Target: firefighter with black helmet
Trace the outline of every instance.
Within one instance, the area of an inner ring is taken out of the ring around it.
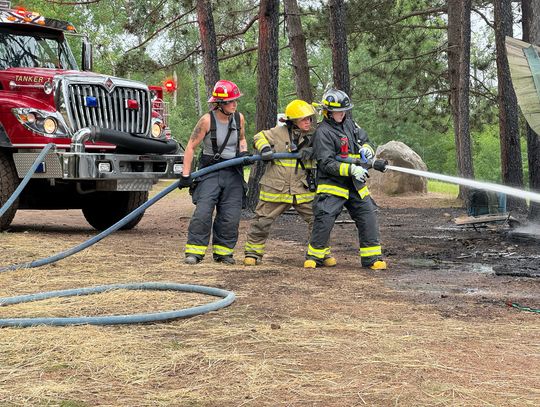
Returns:
[[[362,166],[338,161],[335,156],[368,159],[374,158],[374,150],[370,143],[366,132],[356,125],[348,113],[354,106],[346,93],[337,89],[330,89],[323,95],[322,106],[324,119],[319,125],[314,136],[314,157],[317,162],[318,181],[316,195],[313,205],[314,215],[314,222],[304,265],[305,268],[313,268],[323,265],[324,259],[330,249],[329,245],[330,235],[336,220],[345,205],[358,230],[360,262],[362,266],[377,270],[386,269],[386,263],[383,259],[379,237],[379,230],[374,205],[366,185],[367,171]]]
[[[237,111],[237,102],[242,95],[237,85],[229,80],[219,80],[215,85],[208,103],[212,103],[213,109],[201,117],[194,129],[185,149],[183,173],[178,188],[190,187],[193,202],[196,206],[188,228],[188,239],[185,248],[185,264],[197,264],[202,260],[208,248],[212,232],[212,248],[214,261],[230,264],[234,264],[233,253],[238,237],[238,232],[245,186],[242,166],[234,166],[211,172],[194,180],[191,175],[192,164],[196,149],[202,143],[203,148],[198,160],[199,169],[230,159],[247,154],[247,143],[245,137],[245,117]],[[216,214],[213,220],[214,209]]]
[[[314,119],[316,112],[312,105],[302,100],[297,99],[289,103],[285,110],[285,125],[279,125],[271,129],[261,131],[254,136],[254,147],[268,163],[266,170],[260,182],[260,195],[254,218],[251,224],[246,243],[244,265],[253,266],[260,263],[265,252],[265,244],[270,232],[271,226],[278,217],[289,208],[293,207],[308,224],[310,231],[313,220],[312,202],[315,196],[314,162],[312,158],[312,138]],[[283,153],[288,152],[299,152],[299,159],[273,159],[273,152]],[[328,254],[323,260],[323,264],[327,266],[335,266],[335,259]]]

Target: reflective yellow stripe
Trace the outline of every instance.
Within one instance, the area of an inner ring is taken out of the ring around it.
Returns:
[[[213,91],[212,96],[217,97],[228,97],[228,93],[220,93],[214,92]]]
[[[324,259],[325,255],[329,253],[329,247],[328,247],[321,249],[316,249],[311,246],[311,244],[309,244],[308,247],[308,253],[306,253],[310,256],[315,257],[319,259]]]
[[[263,132],[259,132],[254,136],[256,139],[255,143],[254,141],[255,148],[259,151],[266,146],[270,147],[270,144],[265,136]]]
[[[333,195],[341,197],[348,199],[349,197],[349,193],[348,189],[343,188],[332,185],[324,184],[319,184],[317,188],[317,194],[321,194],[324,193]]]
[[[381,246],[375,246],[373,247],[364,247],[359,249],[360,256],[362,257],[366,257],[377,256],[382,254]]]
[[[360,196],[361,200],[362,199],[369,195],[370,193],[367,187],[368,186],[365,186],[358,191],[358,192]]]
[[[189,254],[193,254],[204,255],[207,249],[207,246],[196,245],[186,244],[185,251],[185,253]]]
[[[263,201],[270,202],[274,202],[293,203],[293,195],[287,194],[282,194],[272,193],[264,191],[260,191],[259,199]]]
[[[330,106],[337,107],[341,107],[341,104],[338,102],[329,102],[325,100],[324,99],[323,104]]]
[[[233,249],[220,245],[213,245],[213,253],[219,255],[225,255],[225,256],[233,254]]]
[[[294,195],[294,199],[295,198],[297,203],[299,204],[313,201],[315,196],[315,193],[308,193],[304,194],[298,194]]]
[[[297,162],[297,160],[295,159],[281,159],[279,160],[274,160],[274,164],[277,165],[285,167],[296,168]]]
[[[282,159],[278,160],[274,160],[274,165],[283,166],[281,167],[296,168],[298,164],[299,167],[300,167],[296,159]],[[310,164],[304,164],[304,168],[307,169],[311,169],[314,167]]]
[[[364,148],[370,150],[370,151],[374,157],[375,153],[375,152],[373,148],[368,144],[364,144],[363,146],[362,144],[362,148]]]
[[[246,241],[245,250],[247,252],[251,252],[262,255],[264,252],[265,244],[255,244],[247,242]]]
[[[361,158],[361,155],[359,154],[349,154],[348,157],[351,158]]]
[[[349,171],[350,167],[350,164],[346,163],[341,163],[339,168],[339,172],[340,176],[348,176],[350,175]]]

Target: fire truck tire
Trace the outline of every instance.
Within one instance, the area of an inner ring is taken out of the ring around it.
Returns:
[[[104,230],[113,225],[147,201],[148,197],[148,191],[132,191],[130,192],[101,192],[96,194],[91,204],[82,209],[83,214],[88,223],[97,230]],[[119,229],[124,230],[129,230],[134,228],[140,221],[144,215],[144,211]]]
[[[19,183],[19,179],[12,159],[10,155],[0,150],[0,207],[2,207],[15,191]],[[4,214],[0,219],[0,230],[4,230],[9,227],[13,219],[18,208],[18,198],[9,209]]]

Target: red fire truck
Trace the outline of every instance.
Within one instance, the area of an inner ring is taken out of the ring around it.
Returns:
[[[178,179],[182,171],[183,153],[177,142],[171,139],[163,106],[163,88],[149,87],[139,82],[91,72],[92,58],[91,46],[86,36],[78,34],[70,23],[45,17],[24,9],[11,9],[8,2],[0,0],[0,207],[6,202],[31,167],[43,148],[51,142],[54,146],[39,165],[23,192],[14,204],[0,219],[0,230],[8,229],[18,209],[81,209],[88,223],[100,231],[115,223],[147,200],[148,192],[159,179]],[[72,34],[81,45],[81,66],[80,70],[66,38]],[[130,230],[140,221],[142,214],[123,227]]]

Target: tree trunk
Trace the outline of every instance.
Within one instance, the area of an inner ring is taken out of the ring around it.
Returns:
[[[540,0],[522,0],[522,12],[523,40],[532,44],[540,45]],[[529,188],[531,191],[540,192],[540,137],[527,125],[527,146],[529,174]],[[540,221],[540,203],[534,202],[530,202],[528,219],[538,222]]]
[[[203,58],[203,71],[207,95],[210,96],[214,85],[220,78],[217,51],[216,36],[212,11],[212,6],[211,1],[198,0],[196,5]]]
[[[333,75],[334,87],[345,92],[350,96],[350,80],[348,60],[347,34],[346,29],[346,20],[345,5],[343,0],[329,0],[329,9],[330,19],[329,30],[332,53]]]
[[[523,188],[523,175],[519,133],[517,99],[511,81],[508,63],[505,48],[505,36],[512,36],[512,26],[513,20],[511,4],[511,0],[494,0],[495,33],[496,37],[498,86],[500,141],[502,173],[503,184],[518,188]],[[507,204],[508,210],[526,211],[526,200],[514,197],[508,197]]]
[[[449,44],[448,59],[448,67],[450,86],[450,99],[453,117],[457,167],[459,176],[465,178],[474,178],[474,170],[472,160],[472,154],[469,119],[470,114],[469,99],[470,77],[470,48],[471,26],[470,20],[471,6],[471,0],[448,0],[448,40]],[[464,202],[469,203],[467,188],[460,187],[460,196]]]
[[[258,91],[256,102],[256,132],[276,126],[277,114],[278,90],[279,56],[279,0],[261,0],[259,8],[258,72]],[[250,174],[247,201],[248,209],[254,211],[258,201],[259,189],[259,182],[264,172],[264,165],[260,162],[252,167]]]
[[[292,63],[295,76],[296,93],[298,98],[311,103],[313,100],[313,94],[310,82],[309,67],[306,49],[306,40],[303,31],[301,21],[299,8],[296,0],[284,0],[285,16],[288,32],[289,42],[291,49]]]

